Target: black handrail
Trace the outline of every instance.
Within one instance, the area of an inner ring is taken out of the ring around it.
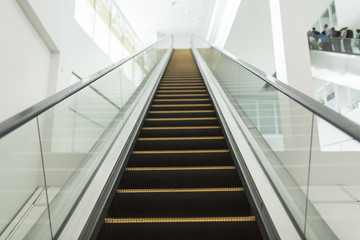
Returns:
[[[86,78],[82,81],[74,84],[55,94],[45,99],[21,112],[15,115],[0,123],[0,139],[6,135],[19,127],[42,113],[81,90],[115,69],[119,67],[125,63],[151,48],[160,42],[171,37],[168,37],[164,38],[134,54],[117,62],[97,72]]]
[[[261,70],[255,67],[250,64],[238,59],[229,53],[225,50],[217,47],[214,44],[210,43],[211,47],[215,49],[228,58],[233,61],[240,65],[255,75],[260,78],[273,87],[301,105],[315,114],[319,116],[336,127],[355,139],[360,141],[360,125],[345,117],[340,114],[316,101],[312,98],[295,89],[288,85],[265,73]]]

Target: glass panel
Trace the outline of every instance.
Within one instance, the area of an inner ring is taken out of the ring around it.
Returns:
[[[248,138],[252,140],[251,144],[256,152],[261,163],[264,167],[301,229],[304,231],[305,216],[306,208],[306,188],[307,184],[310,150],[312,113],[307,110],[272,87],[254,74],[235,62],[226,57],[216,50],[211,48],[201,48],[199,51],[216,77],[222,89],[229,99],[239,115],[247,126],[249,135]]]
[[[43,145],[47,185],[52,195],[56,196],[50,204],[50,211],[53,231],[56,233],[72,208],[98,166],[101,162],[107,149],[113,138],[112,129],[119,124],[122,118],[121,106],[119,74],[117,70],[114,70],[83,90],[49,110],[40,116],[41,130],[41,138]]]
[[[201,41],[194,39],[195,46],[202,46],[198,50],[215,76],[220,86],[220,90],[230,101],[235,115],[241,117],[242,122],[238,122],[254,152],[284,203],[304,235],[309,239],[355,239],[360,233],[353,233],[360,223],[360,208],[358,202],[360,198],[360,182],[358,164],[359,155],[355,155],[360,149],[360,144],[356,141],[317,116],[273,87],[238,63],[227,57],[219,51],[206,45]],[[347,187],[354,189],[352,193]],[[349,204],[354,204],[352,210]],[[337,231],[342,232],[342,237]],[[328,150],[331,145],[332,151]]]
[[[44,161],[48,191],[52,197],[50,203],[50,214],[53,232],[56,234],[78,200],[93,175],[103,160],[110,146],[121,130],[125,122],[131,111],[136,105],[135,101],[146,83],[145,75],[142,69],[144,65],[142,53],[102,77],[93,83],[39,116],[41,137],[44,153]]]
[[[23,239],[32,236],[36,239],[51,239],[50,225],[47,205],[42,162],[41,149],[36,118],[27,123],[0,139],[0,238],[5,239],[9,238],[16,239]]]
[[[136,106],[144,89],[155,87],[148,84],[148,77],[155,66],[164,55],[165,51],[171,47],[172,41],[168,38],[123,64],[67,98],[20,127],[0,139],[0,239],[6,239],[10,237],[16,239],[50,239],[57,234],[68,217],[105,157],[110,147],[123,128],[131,112]],[[154,53],[157,58],[146,58]]]
[[[327,234],[333,231],[337,237],[336,239],[357,239],[360,234],[360,207],[359,203],[360,197],[360,176],[359,178],[360,166],[359,162],[360,156],[360,145],[358,141],[340,131],[320,117],[316,116],[314,120],[314,124],[309,182],[308,192],[309,206],[307,217],[307,228],[306,235],[307,239],[313,239],[314,232],[323,239],[335,239]],[[332,139],[334,143],[330,152],[328,146],[324,149],[323,143],[320,142],[322,138]]]

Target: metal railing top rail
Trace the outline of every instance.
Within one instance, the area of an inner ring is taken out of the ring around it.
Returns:
[[[301,105],[315,114],[319,116],[358,141],[360,141],[360,125],[354,122],[329,108],[323,105],[312,98],[299,91],[269,75],[265,73],[261,70],[255,67],[250,64],[238,59],[230,53],[225,50],[218,47],[211,43],[209,43],[211,47],[217,50],[231,60],[237,63],[245,68],[252,73],[257,76],[276,89],[292,99]]]
[[[58,92],[51,96],[50,96],[36,104],[11,117],[0,123],[0,138],[1,138],[47,110],[71,96],[88,86],[102,77],[117,68],[144,52],[151,48],[162,41],[171,37],[171,35],[154,43],[138,52],[127,57],[97,72],[79,82],[72,85],[68,87],[63,90]]]

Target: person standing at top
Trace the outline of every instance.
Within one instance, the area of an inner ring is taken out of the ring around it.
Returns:
[[[353,53],[351,45],[351,38],[353,38],[353,36],[351,36],[352,30],[348,29],[348,27],[343,27],[340,29],[341,33],[340,37],[343,41],[343,44],[345,52],[348,53],[352,54]]]
[[[328,36],[330,37],[331,35],[331,30],[328,26],[328,24],[326,24],[324,25],[324,29],[323,33]]]
[[[340,35],[341,34],[337,32],[333,26],[331,29],[331,36],[330,34],[332,45],[333,43],[333,48],[335,52],[341,52],[340,38],[338,38]]]
[[[356,29],[356,38],[355,36],[356,40],[355,45],[359,50],[360,52],[360,29]]]

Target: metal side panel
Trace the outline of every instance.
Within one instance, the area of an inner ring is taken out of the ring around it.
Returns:
[[[271,239],[302,239],[287,213],[272,185],[249,144],[245,136],[243,131],[248,131],[245,124],[238,115],[218,83],[216,79],[199,53],[196,49],[192,49],[195,58],[214,103],[216,110],[223,125],[225,131],[245,179],[246,183],[253,198],[258,211],[264,223],[266,231]]]
[[[58,240],[79,239],[89,239],[105,204],[110,192],[114,185],[118,175],[123,167],[127,155],[137,134],[139,128],[148,108],[157,86],[165,70],[173,50],[169,49],[152,73],[149,79],[148,85],[143,88],[142,92],[135,101],[138,104],[130,114],[125,124],[104,160],[89,186],[60,234],[59,234]]]

